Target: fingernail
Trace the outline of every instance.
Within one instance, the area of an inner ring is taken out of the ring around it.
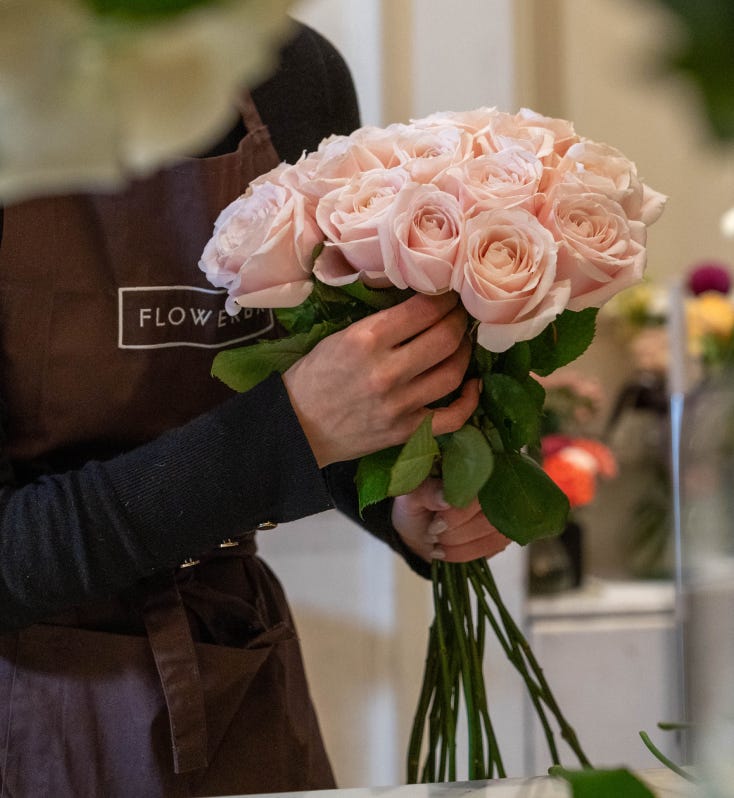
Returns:
[[[447,501],[442,493],[440,493],[437,498],[437,502],[440,509],[449,509],[450,505]]]
[[[435,518],[429,525],[427,529],[428,535],[432,537],[437,537],[446,530],[448,526],[445,520],[441,518]]]
[[[444,549],[440,546],[437,545],[432,548],[431,554],[432,559],[444,560],[446,556]]]

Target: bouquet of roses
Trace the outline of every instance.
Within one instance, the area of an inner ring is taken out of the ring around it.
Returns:
[[[236,390],[247,390],[273,371],[284,371],[326,336],[415,292],[430,294],[456,291],[469,315],[473,352],[470,371],[484,383],[479,406],[469,423],[453,434],[433,438],[429,416],[406,444],[362,458],[356,475],[361,508],[390,496],[409,492],[434,472],[442,476],[446,501],[464,507],[478,495],[485,516],[505,535],[521,544],[563,531],[569,501],[532,456],[539,445],[545,391],[536,379],[580,356],[593,338],[597,308],[619,291],[641,279],[646,261],[646,228],[661,214],[665,198],[644,184],[631,161],[615,148],[580,137],[569,121],[545,117],[525,108],[513,115],[490,107],[472,111],[439,113],[405,124],[362,128],[347,136],[331,136],[295,164],[284,164],[254,181],[243,195],[222,211],[199,264],[213,285],[228,289],[227,309],[233,314],[243,307],[273,307],[287,337],[218,354],[212,372]],[[518,629],[503,606],[485,560],[461,565],[433,563],[436,618],[431,629],[424,681],[409,752],[409,780],[454,780],[456,724],[462,690],[469,729],[469,778],[486,778],[504,771],[486,705],[481,663],[485,624],[489,623],[525,681],[545,727],[554,763],[559,761],[546,711],[554,715],[583,765],[588,764]],[[418,764],[426,724],[429,748],[421,773]]]

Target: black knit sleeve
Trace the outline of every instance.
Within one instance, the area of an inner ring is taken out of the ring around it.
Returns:
[[[263,522],[287,522],[332,508],[333,504],[324,479],[292,409],[282,381],[276,375],[245,394],[237,395],[212,411],[142,446],[106,462],[88,462],[82,469],[45,477],[18,488],[7,484],[0,492],[0,632],[22,627],[84,601],[114,595],[156,571],[169,568]]]
[[[264,121],[268,126],[274,145],[282,160],[294,163],[303,152],[315,150],[322,139],[333,134],[349,134],[360,125],[358,102],[350,71],[344,59],[331,43],[311,28],[299,24],[296,34],[283,49],[278,70],[271,78],[252,91],[252,96]],[[295,93],[292,86],[299,86]]]

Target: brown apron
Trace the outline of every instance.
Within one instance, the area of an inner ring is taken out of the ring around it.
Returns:
[[[138,585],[114,601],[87,606],[0,639],[0,798],[42,796],[167,798],[329,788],[335,786],[310,699],[299,646],[285,598],[276,578],[255,554],[254,533],[246,533],[196,562]],[[91,195],[34,200],[6,209],[0,260],[0,382],[7,407],[8,452],[21,473],[71,467],[130,448],[194,417],[230,394],[208,374],[216,349],[277,334],[271,311],[249,311],[231,319],[224,311],[224,293],[212,289],[196,265],[217,214],[256,176],[277,165],[278,157],[249,95],[241,109],[248,132],[237,152],[212,158],[186,160],[115,195]]]

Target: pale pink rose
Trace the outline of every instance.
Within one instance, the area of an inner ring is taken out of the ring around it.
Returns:
[[[291,307],[299,305],[312,291],[312,255],[314,248],[323,238],[314,220],[306,211],[303,196],[282,185],[266,182],[252,186],[247,194],[234,201],[221,212],[215,223],[213,235],[205,247],[199,265],[213,285],[228,288],[226,308],[233,315],[239,307]]]
[[[483,155],[467,161],[458,166],[451,167],[435,181],[440,188],[456,196],[467,213],[472,209],[487,210],[520,206],[532,211],[535,207],[536,194],[543,175],[543,164],[534,154],[520,147],[511,147],[501,152]]]
[[[579,140],[571,123],[563,119],[543,116],[527,108],[523,108],[516,114],[496,113],[485,129],[478,131],[475,135],[475,151],[479,153],[500,152],[509,147],[521,147],[530,151],[549,166],[553,166],[568,149],[571,145]]]
[[[448,291],[456,264],[460,262],[463,254],[464,217],[457,199],[451,195],[430,184],[409,183],[397,194],[388,215],[380,225],[379,233],[385,273],[394,285],[402,289],[411,288],[421,293],[436,294]]]
[[[557,182],[565,182],[576,183],[589,192],[603,194],[618,202],[630,219],[649,225],[655,222],[661,214],[667,198],[644,184],[638,176],[635,164],[618,150],[609,145],[584,139],[570,147],[552,175],[548,190]]]
[[[457,127],[443,126],[424,128],[416,126],[405,126],[393,143],[397,163],[409,173],[415,182],[426,183],[433,181],[448,168],[463,162],[472,156],[472,138],[469,133]]]
[[[471,315],[480,322],[477,334],[478,344],[493,352],[503,352],[519,341],[531,339],[538,334],[565,309],[570,291],[569,282],[556,280],[556,257],[557,245],[552,236],[530,212],[520,208],[506,210],[483,211],[466,222],[466,252],[462,266],[455,271],[452,286],[460,295],[464,306]]]
[[[382,163],[376,155],[350,137],[341,135],[333,135],[321,141],[316,151],[303,155],[295,164],[287,166],[278,173],[278,182],[297,191],[306,197],[310,212],[315,213],[316,205],[321,198],[331,191],[345,185],[356,175],[369,170],[383,167]]]
[[[406,171],[397,169],[375,169],[354,178],[344,186],[331,192],[321,199],[316,210],[316,219],[327,240],[325,246],[314,265],[314,273],[322,282],[332,285],[344,285],[360,279],[371,287],[389,287],[392,283],[385,273],[378,231],[380,226],[391,212],[394,198],[410,179]]]
[[[486,129],[494,118],[501,113],[496,107],[482,107],[467,111],[452,111],[436,112],[422,118],[411,120],[412,126],[424,128],[449,126],[459,128],[473,134]]]
[[[360,148],[369,153],[371,157],[376,159],[382,167],[389,168],[399,165],[399,158],[395,148],[395,143],[410,126],[400,123],[394,123],[384,128],[367,126],[355,130],[349,137],[355,147]]]
[[[604,195],[584,192],[577,186],[562,184],[555,188],[538,218],[551,232],[560,245],[558,255],[558,277],[571,282],[571,297],[568,304],[569,309],[577,311],[589,307],[599,307],[621,290],[639,281],[643,276],[646,260],[645,240],[646,228],[642,222],[629,220],[621,204]]]

